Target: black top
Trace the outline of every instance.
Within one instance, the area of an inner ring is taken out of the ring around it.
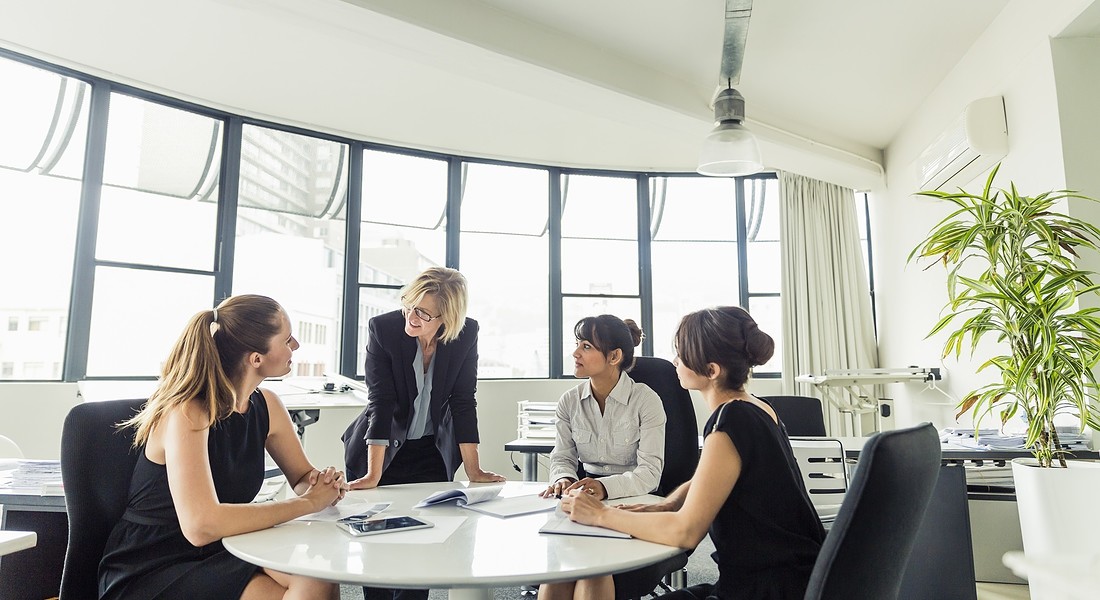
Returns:
[[[229,554],[219,541],[200,547],[193,546],[183,535],[169,487],[166,465],[155,464],[147,458],[142,446],[131,482],[127,509],[108,540],[100,566],[100,598],[238,598],[257,568]],[[233,413],[213,425],[209,431],[208,450],[211,472],[220,503],[249,503],[254,499],[263,482],[265,471],[265,444],[269,429],[268,403],[258,389],[249,398],[249,410],[244,413]]]
[[[405,317],[400,309],[371,318],[368,324],[368,339],[365,364],[365,383],[368,387],[368,405],[343,433],[346,471],[349,481],[365,475],[367,467],[367,449],[365,440],[389,440],[383,470],[387,468],[405,441],[414,402],[418,392],[413,365],[417,350],[417,339],[405,334]],[[439,343],[433,359],[435,363],[429,408],[434,426],[435,446],[442,455],[449,479],[462,463],[458,444],[479,442],[476,407],[478,323],[467,318],[457,338],[447,343]]]
[[[711,525],[710,534],[716,549],[713,557],[719,568],[718,596],[723,599],[801,599],[825,535],[824,530],[809,498],[785,431],[762,409],[749,402],[731,401],[719,407],[705,424],[704,435],[720,432],[729,436],[740,455],[742,466],[740,477]]]

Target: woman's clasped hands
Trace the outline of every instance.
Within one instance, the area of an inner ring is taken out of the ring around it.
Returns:
[[[344,498],[348,488],[344,472],[330,466],[322,470],[315,469],[310,472],[308,478],[309,487],[304,496],[318,502],[322,508],[326,506],[334,506]]]

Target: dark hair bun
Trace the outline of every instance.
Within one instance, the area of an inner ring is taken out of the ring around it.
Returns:
[[[762,365],[768,362],[773,356],[775,346],[773,338],[769,335],[760,330],[756,322],[752,320],[747,321],[743,321],[743,335],[745,342],[745,353],[750,362],[753,367]]]
[[[634,320],[628,318],[623,320],[629,331],[635,347],[641,344],[645,337],[643,330],[641,328]]]

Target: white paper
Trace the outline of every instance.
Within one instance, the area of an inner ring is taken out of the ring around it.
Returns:
[[[295,519],[299,521],[335,521],[355,515],[369,513],[371,517],[383,511],[392,503],[388,502],[378,502],[374,503],[362,500],[350,500],[346,499],[335,506],[327,507],[321,511],[301,516]]]
[[[540,533],[573,535],[618,538],[629,538],[632,537],[628,534],[606,528],[581,524],[570,520],[568,517],[561,515],[553,515],[539,531]]]

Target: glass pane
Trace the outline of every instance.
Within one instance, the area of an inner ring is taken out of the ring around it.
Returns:
[[[97,260],[124,262],[213,271],[217,223],[217,176],[220,157],[220,121],[124,95],[112,94],[110,109],[96,255]]]
[[[246,155],[242,154],[241,187],[242,199],[246,188],[253,190],[252,201],[238,209],[233,287],[233,294],[254,293],[271,296],[286,309],[301,346],[295,353],[295,374],[313,376],[338,371],[346,230],[344,222],[331,217],[327,205],[343,205],[346,198],[329,199],[333,181],[346,180],[346,146],[336,142],[255,127],[245,127],[252,150]],[[287,169],[277,172],[263,167],[272,164],[287,165]],[[272,202],[265,206],[257,206],[262,198]],[[340,171],[333,173],[334,166],[339,166]]]
[[[159,376],[162,364],[190,318],[196,313],[212,306],[213,276],[183,274],[120,268],[100,267],[96,269],[95,290],[93,296],[87,374],[94,377],[115,376]]]
[[[251,207],[288,214],[320,218],[332,217],[343,209],[346,198],[346,167],[347,145],[339,143],[262,127],[245,125],[242,132],[242,153],[239,204],[243,207]]]
[[[728,241],[736,239],[736,180],[727,178],[693,177],[656,177],[651,180],[651,202],[652,210],[651,221],[654,241],[701,240]]]
[[[653,342],[654,355],[671,360],[675,355],[672,339],[680,320],[685,314],[711,306],[738,304],[740,298],[736,242],[678,242],[654,241],[651,248],[653,268],[653,331],[646,333]],[[715,276],[716,271],[721,272],[721,276]]]
[[[401,285],[410,280],[427,267],[446,265],[446,227],[445,212],[447,193],[447,165],[445,161],[366,150],[364,154],[363,200],[360,260],[360,284],[390,279]]]
[[[562,299],[563,329],[563,375],[570,377],[573,373],[573,363],[572,354],[576,347],[574,332],[575,325],[581,318],[603,314],[611,314],[623,319],[631,318],[641,325],[641,304],[639,299],[627,298],[601,298],[567,297]],[[635,351],[640,354],[640,348]]]
[[[549,377],[549,244],[546,229],[548,178],[546,171],[490,165],[471,164],[468,169],[462,202],[461,267],[469,283],[470,300],[469,315],[479,321],[479,378]]]
[[[761,330],[771,336],[775,344],[775,350],[772,359],[765,364],[754,369],[755,374],[772,373],[777,374],[781,372],[783,364],[782,356],[783,350],[782,312],[781,297],[754,297],[750,299],[749,311]]]
[[[747,265],[748,287],[750,293],[777,293],[781,291],[779,206],[777,180],[745,180],[745,197],[747,252]]]
[[[564,293],[638,294],[637,219],[637,187],[635,179],[589,176],[567,175],[562,178],[563,203],[562,226],[562,288]]]
[[[0,380],[61,379],[65,347],[81,181],[47,175],[42,169],[54,162],[65,147],[61,128],[76,127],[76,117],[69,112],[86,113],[87,107],[78,103],[64,106],[65,118],[50,137],[49,123],[56,108],[60,88],[72,91],[87,88],[83,83],[0,58],[0,134],[0,257],[0,317]],[[78,162],[84,161],[82,143],[73,152]]]
[[[466,170],[461,197],[462,216],[461,223],[463,232],[507,233],[536,236],[544,236],[547,228],[549,176],[546,170],[474,163],[465,163]]]
[[[365,287],[361,286],[359,291],[360,297],[358,312],[357,340],[358,339],[356,367],[356,375],[362,377],[365,373],[365,363],[366,349],[369,337],[368,330],[368,321],[373,317],[400,308],[399,290]]]

